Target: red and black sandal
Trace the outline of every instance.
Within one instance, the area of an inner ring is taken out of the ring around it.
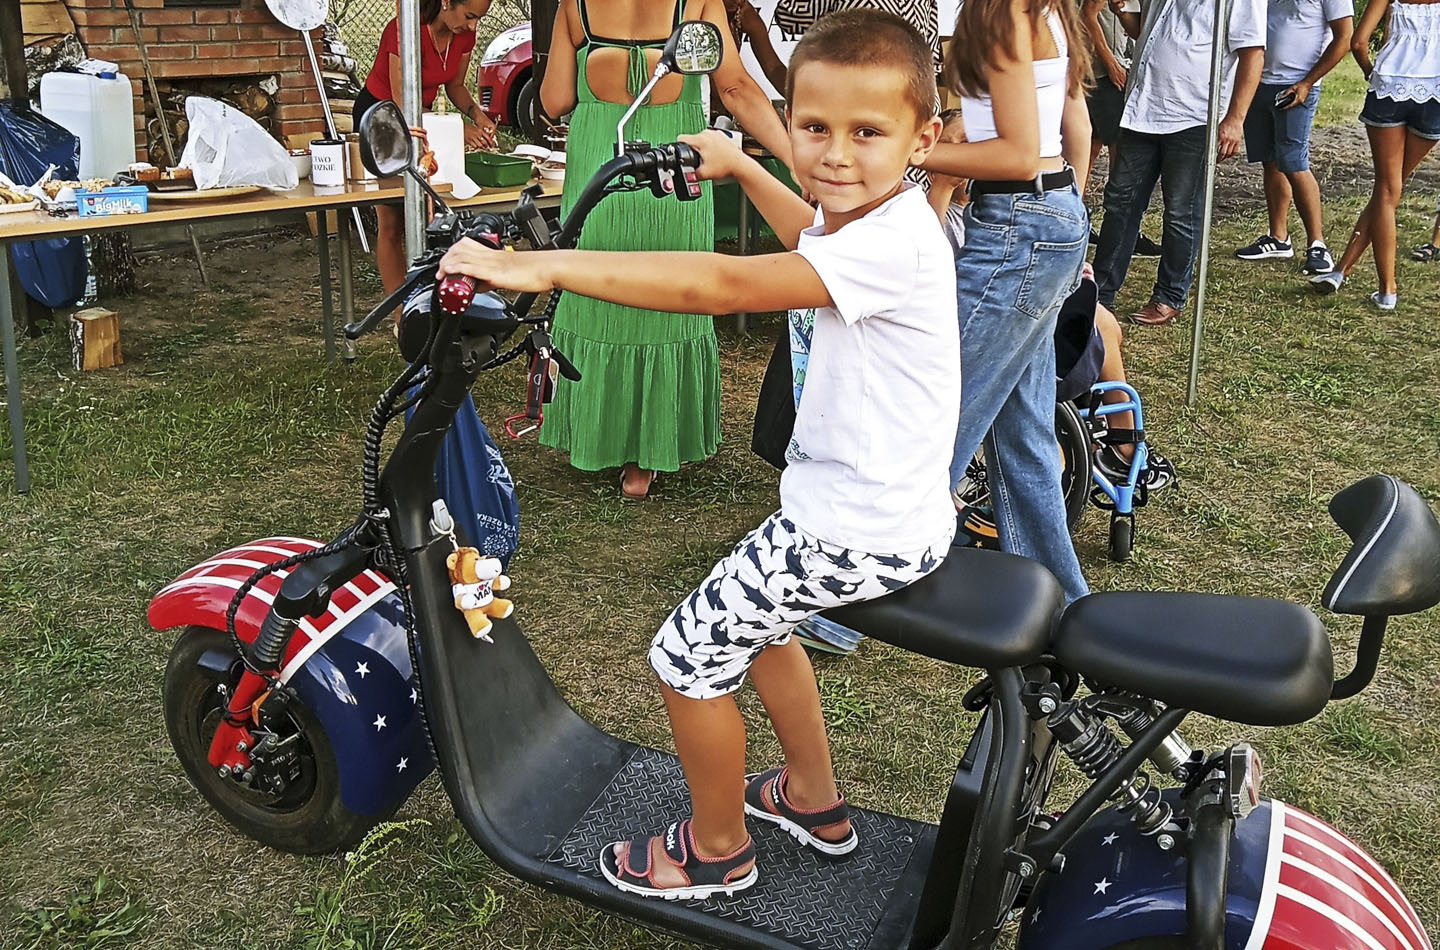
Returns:
[[[849,809],[843,797],[831,804],[818,809],[800,809],[791,804],[784,795],[789,769],[778,768],[746,777],[745,800],[745,813],[754,817],[778,825],[798,841],[828,857],[841,857],[853,851],[858,846],[858,836],[852,826],[845,837],[832,841],[820,836],[825,831],[836,828],[849,818]]]
[[[717,858],[708,858],[697,853],[691,828],[691,820],[687,818],[668,827],[662,839],[664,856],[686,879],[686,885],[663,887],[654,878],[651,837],[631,839],[627,855],[622,865],[615,852],[616,844],[605,845],[599,856],[600,869],[605,879],[622,891],[648,897],[659,897],[667,900],[688,899],[703,899],[717,895],[730,896],[753,885],[758,878],[753,840],[748,838],[743,846],[732,854]],[[637,868],[635,861],[636,854],[643,855],[643,865]]]

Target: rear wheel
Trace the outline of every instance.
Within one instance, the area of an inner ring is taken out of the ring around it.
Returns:
[[[208,760],[210,744],[222,718],[225,697],[240,679],[239,659],[227,633],[209,628],[189,627],[171,650],[164,683],[164,716],[171,743],[190,780],[222,817],[248,836],[276,850],[305,854],[330,852],[356,844],[383,815],[363,816],[352,813],[341,801],[338,769],[333,750],[317,717],[298,701],[291,702],[275,730],[279,740],[293,739],[294,758],[286,768],[282,790],[272,793],[220,776]],[[209,652],[235,659],[229,672],[219,677],[200,666],[200,660]]]
[[[1074,406],[1068,402],[1057,403],[1055,425],[1057,448],[1061,458],[1061,485],[1066,511],[1067,527],[1073,534],[1084,512],[1090,486],[1089,429]],[[955,543],[978,547],[998,548],[998,534],[995,523],[983,448],[971,460],[966,470],[966,475],[956,492],[959,531]]]

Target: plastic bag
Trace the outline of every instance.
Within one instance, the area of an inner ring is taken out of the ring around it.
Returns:
[[[195,96],[186,99],[186,111],[189,124],[188,140],[178,165],[192,169],[197,190],[258,185],[274,190],[289,190],[298,186],[298,175],[287,151],[256,122],[234,107],[213,99]]]
[[[0,100],[0,171],[21,187],[29,186],[41,178],[52,164],[57,166],[56,175],[72,180],[78,177],[79,142],[76,136],[22,102]],[[29,296],[52,308],[66,306],[81,298],[84,292],[87,271],[82,241],[78,236],[12,243],[10,252],[22,285]]]

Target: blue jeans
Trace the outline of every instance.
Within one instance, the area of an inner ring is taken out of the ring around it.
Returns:
[[[1088,240],[1088,217],[1078,191],[1072,187],[1043,193],[985,194],[973,200],[965,210],[966,240],[956,259],[961,338],[962,400],[951,471],[952,486],[964,475],[965,467],[984,439],[989,484],[1001,548],[1040,562],[1059,579],[1068,602],[1088,592],[1068,530],[1060,479],[1061,463],[1055,440],[1056,389],[1054,336],[1058,311],[1065,298],[1077,287]]]
[[[1206,129],[1203,125],[1165,134],[1140,133],[1122,127],[1112,153],[1112,166],[1103,197],[1105,211],[1094,260],[1100,302],[1109,308],[1128,271],[1142,219],[1158,180],[1164,199],[1162,250],[1155,282],[1150,299],[1180,310],[1184,305],[1192,279],[1196,238],[1202,213]]]

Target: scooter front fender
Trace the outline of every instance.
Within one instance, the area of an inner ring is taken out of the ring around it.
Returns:
[[[326,615],[305,619],[286,650],[280,678],[320,720],[338,765],[342,802],[354,813],[364,815],[383,813],[402,803],[433,768],[425,737],[406,637],[403,608],[392,581],[373,571],[364,571],[336,591]],[[153,597],[146,616],[155,630],[194,626],[225,630],[225,614],[236,591],[258,568],[320,546],[320,541],[281,537],[258,540],[223,552],[187,570]],[[253,641],[287,571],[279,570],[269,575],[247,593],[236,612],[235,631],[245,645]]]
[[[1412,906],[1382,867],[1354,843],[1317,818],[1278,801],[1266,800],[1246,818],[1237,823],[1232,837],[1226,907],[1225,950],[1371,950],[1375,947],[1433,950]],[[1186,864],[1182,853],[1162,851],[1154,841],[1137,833],[1127,814],[1111,808],[1096,815],[1067,846],[1064,871],[1043,877],[1024,910],[1018,950],[1091,950],[1107,947],[1185,948],[1186,926]],[[1176,790],[1165,793],[1175,804]]]

